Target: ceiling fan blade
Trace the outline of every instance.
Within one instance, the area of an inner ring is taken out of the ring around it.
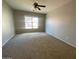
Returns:
[[[37,5],[40,7],[47,7],[44,5]]]
[[[42,10],[39,8],[38,6],[38,10]]]

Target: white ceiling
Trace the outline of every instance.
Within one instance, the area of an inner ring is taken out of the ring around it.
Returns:
[[[34,10],[33,5],[33,4],[35,0],[6,0],[7,3],[14,9],[28,11],[33,11]],[[37,0],[39,4],[47,5],[46,6],[46,8],[41,8],[41,11],[36,11],[34,12],[47,13],[49,11],[56,9],[54,8],[58,8],[58,7],[63,5],[73,0]]]

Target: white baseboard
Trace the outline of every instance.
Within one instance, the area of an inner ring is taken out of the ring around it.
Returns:
[[[76,48],[76,46],[64,40],[60,40],[63,42],[71,46]]]
[[[2,47],[11,39],[15,36],[11,36],[7,41],[2,44]]]
[[[66,43],[71,46],[76,48],[76,46],[70,43],[63,40],[60,40]]]
[[[59,37],[53,36],[52,34],[48,34],[47,32],[47,34],[52,36],[56,38],[69,45],[75,48],[76,48],[76,46],[70,43],[60,39]]]

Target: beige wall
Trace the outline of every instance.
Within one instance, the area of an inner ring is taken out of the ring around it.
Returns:
[[[8,6],[6,2],[2,1],[3,2],[2,7],[2,45],[3,45],[10,39],[15,35],[14,31],[13,18],[13,14],[12,16],[13,12],[12,14],[12,9]]]
[[[76,34],[76,16],[75,18],[76,14],[75,15],[76,11],[75,8],[76,10],[75,4],[75,0],[74,0],[70,2],[69,3],[62,6],[56,9],[49,12],[48,12],[47,16],[46,25],[46,32],[51,35],[56,37],[57,38],[58,38],[63,41],[75,47],[76,45],[76,36],[75,38]]]
[[[45,30],[45,14],[41,14],[37,13],[29,12],[24,11],[14,10],[14,17],[15,25],[15,29],[17,34],[20,33],[33,32],[44,32]],[[30,30],[26,29],[25,28],[25,23],[24,19],[25,21],[24,16],[35,16],[39,18],[39,28],[37,29],[28,29]]]

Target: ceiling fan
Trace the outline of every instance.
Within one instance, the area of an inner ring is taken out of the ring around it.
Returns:
[[[47,7],[44,5],[40,5],[36,2],[33,4],[35,9],[41,10],[40,7]]]

